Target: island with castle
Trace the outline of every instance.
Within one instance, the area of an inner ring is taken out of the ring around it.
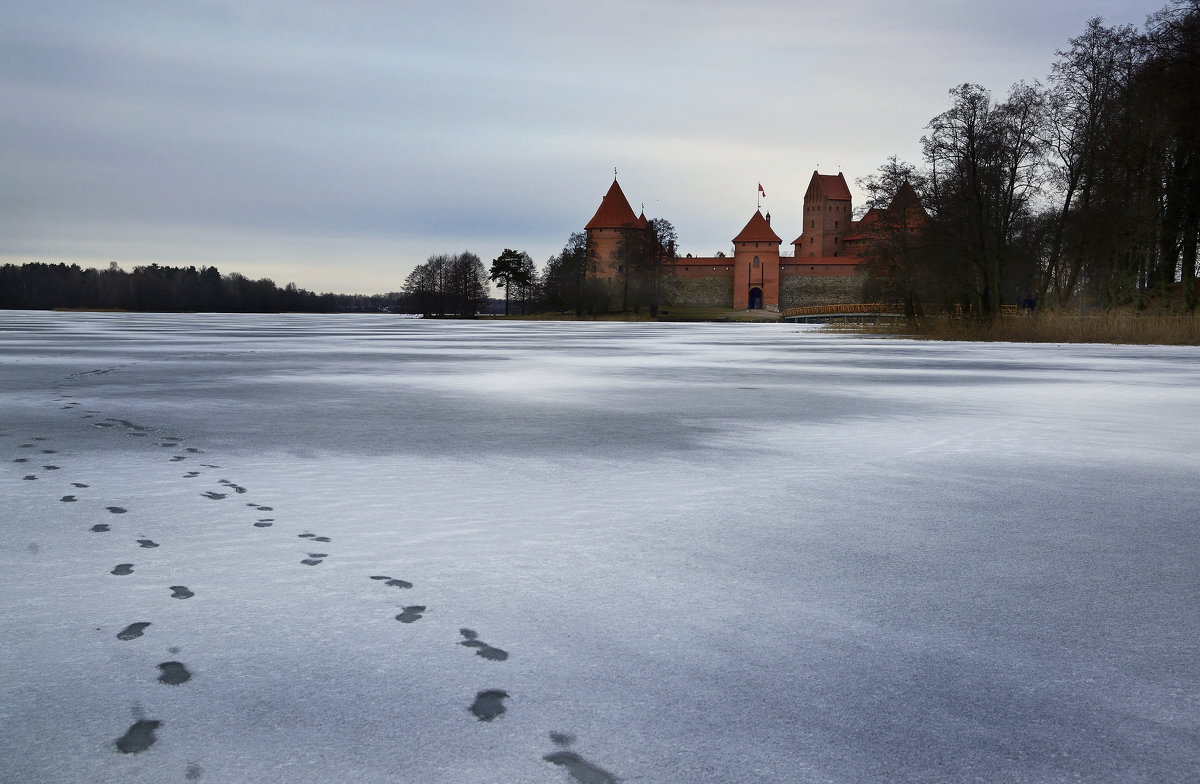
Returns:
[[[889,212],[899,209],[915,212],[917,220],[909,220],[909,231],[916,231],[929,219],[911,186],[903,184],[887,208],[868,210],[860,219],[854,220],[851,195],[843,174],[823,175],[815,170],[804,197],[802,233],[792,242],[793,256],[780,256],[781,238],[772,227],[770,214],[757,209],[739,233],[732,238],[732,254],[700,257],[689,254],[668,260],[670,271],[665,299],[673,304],[775,311],[788,307],[862,302],[866,274],[862,265],[869,246],[879,238]],[[585,226],[588,252],[597,279],[617,281],[622,274],[619,248],[630,231],[649,231],[646,215],[634,213],[616,178],[590,221]]]

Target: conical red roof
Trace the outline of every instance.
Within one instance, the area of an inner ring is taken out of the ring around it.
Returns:
[[[618,183],[614,180],[593,218],[586,224],[585,229],[619,228],[629,228],[636,227],[638,222],[634,213]]]
[[[756,211],[743,229],[732,241],[736,242],[781,242],[781,238],[773,231],[761,212]]]

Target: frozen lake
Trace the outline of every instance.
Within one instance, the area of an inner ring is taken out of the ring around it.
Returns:
[[[1200,768],[1200,348],[930,343],[821,334],[799,326],[425,322],[382,316],[127,315],[0,312],[0,780],[7,782],[350,782],[611,784],[615,782],[1197,782]]]

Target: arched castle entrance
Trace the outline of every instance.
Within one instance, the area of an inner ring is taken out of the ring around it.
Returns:
[[[763,292],[761,288],[757,287],[752,287],[750,290],[748,300],[750,310],[755,310],[762,309],[763,305]]]

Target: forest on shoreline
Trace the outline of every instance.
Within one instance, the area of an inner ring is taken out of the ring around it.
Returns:
[[[393,310],[400,295],[396,293],[377,295],[314,293],[289,283],[282,288],[267,278],[252,280],[236,272],[222,274],[216,267],[172,267],[153,264],[125,271],[113,262],[106,269],[82,268],[76,264],[51,264],[34,262],[21,265],[7,264],[0,267],[0,309],[50,310],[57,309],[117,310],[151,312],[237,312],[254,313],[295,312],[325,313],[342,312],[384,312]]]

